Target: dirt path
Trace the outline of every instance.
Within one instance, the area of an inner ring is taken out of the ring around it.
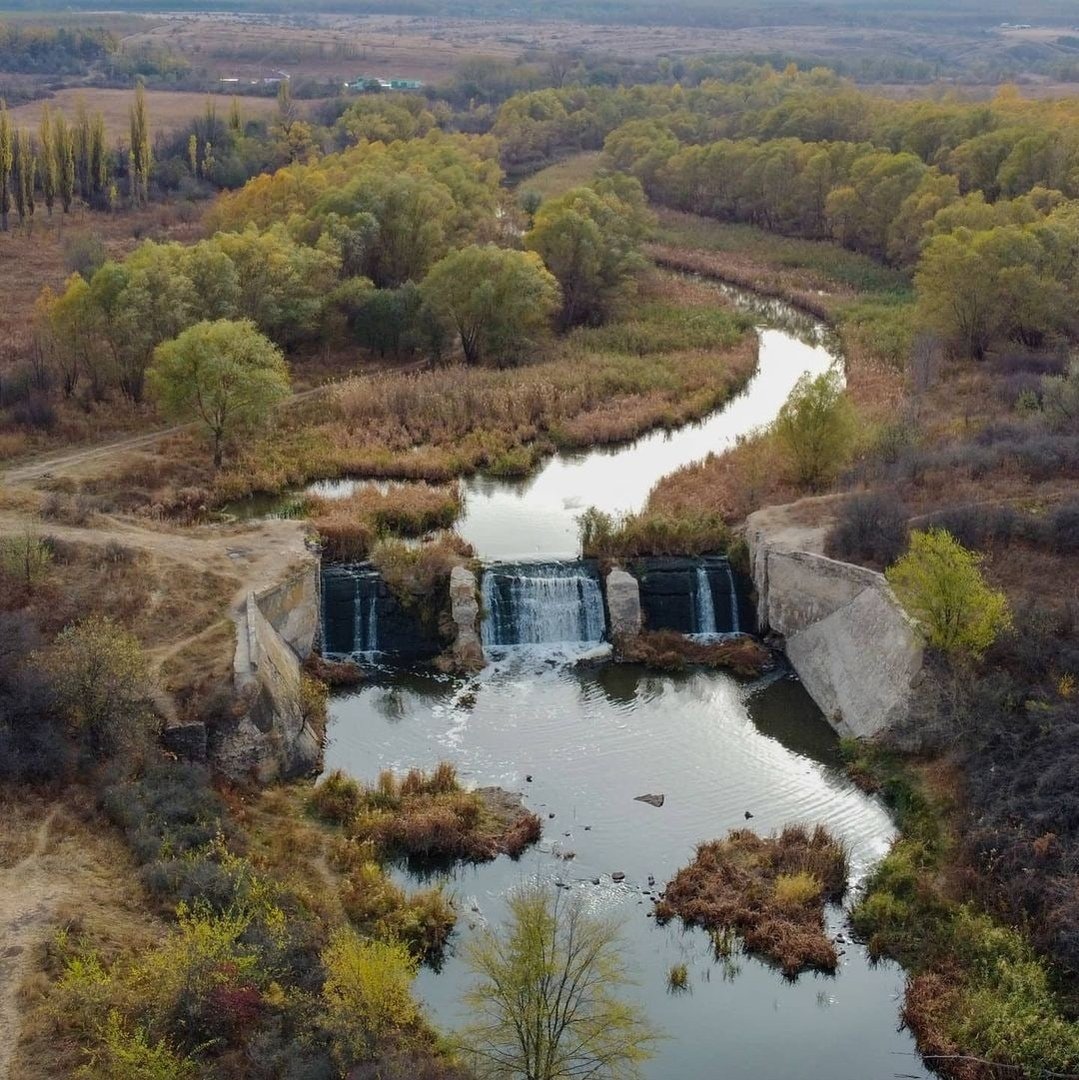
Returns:
[[[29,969],[34,947],[47,935],[58,904],[70,895],[73,883],[62,867],[54,866],[47,855],[51,828],[57,812],[55,806],[44,816],[35,833],[32,851],[14,866],[0,872],[0,1080],[16,1080],[10,1070],[20,1028],[19,988]]]

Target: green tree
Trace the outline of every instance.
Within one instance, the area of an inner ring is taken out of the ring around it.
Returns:
[[[130,193],[133,204],[137,206],[144,205],[148,200],[148,188],[152,162],[149,125],[144,88],[141,81],[136,84],[134,103],[129,111],[130,133]]]
[[[55,160],[57,192],[60,198],[63,213],[69,213],[73,201],[75,188],[75,163],[72,133],[63,115],[58,113],[55,118],[52,126],[53,134],[53,155]]]
[[[794,481],[802,486],[817,490],[830,481],[849,459],[854,449],[856,427],[853,409],[845,394],[841,377],[835,370],[831,370],[815,377],[805,374],[800,378],[777,416],[773,429]]]
[[[43,107],[41,124],[39,131],[40,155],[40,173],[42,194],[48,214],[51,217],[57,192],[57,169],[50,111],[46,103]]]
[[[11,202],[11,184],[15,150],[14,146],[15,134],[5,100],[0,99],[0,226],[4,231],[8,231]]]
[[[490,361],[501,365],[521,358],[547,328],[559,304],[559,288],[556,280],[544,267],[536,253],[513,251],[487,245],[469,247],[451,253],[434,266],[420,287],[421,296],[434,315],[447,323],[458,336],[467,364],[478,364]]]
[[[195,324],[155,350],[153,363],[148,373],[152,391],[166,414],[179,419],[196,419],[204,425],[212,439],[214,467],[221,465],[226,442],[240,432],[264,424],[274,407],[289,395],[288,368],[279,350],[248,321],[219,320]]]
[[[502,933],[486,930],[472,943],[466,961],[478,980],[464,997],[476,1019],[461,1032],[461,1042],[478,1076],[495,1080],[563,1080],[574,1077],[623,1078],[638,1075],[638,1065],[649,1058],[657,1037],[637,1007],[624,1000],[621,992],[632,983],[622,956],[618,923],[586,913],[579,901],[536,888],[516,892],[510,899],[510,923]]]
[[[536,213],[534,227],[525,235],[524,244],[527,249],[538,253],[562,287],[561,325],[570,326],[585,323],[598,324],[607,317],[615,303],[630,291],[634,274],[645,265],[638,249],[651,223],[639,182],[622,177],[620,181],[603,180],[590,187],[577,188],[540,206]]]
[[[980,569],[982,556],[965,548],[945,529],[911,532],[909,551],[886,571],[886,577],[904,607],[921,625],[930,644],[946,653],[979,656],[1012,624],[1006,596],[988,586]]]
[[[135,636],[109,619],[94,615],[66,628],[57,637],[53,647],[44,658],[44,665],[50,673],[61,709],[74,730],[85,740],[91,753],[98,758],[134,751],[144,745],[156,727],[150,698],[151,688],[147,659]]]

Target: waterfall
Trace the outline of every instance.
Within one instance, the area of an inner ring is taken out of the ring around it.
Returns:
[[[603,640],[606,627],[602,595],[598,574],[589,565],[578,563],[547,563],[492,567],[483,574],[482,591],[485,614],[482,629],[482,641],[485,646],[585,643],[598,643]]]
[[[735,577],[729,563],[726,568],[729,587],[730,618],[731,622],[730,629],[732,633],[740,633],[740,626],[739,605],[736,586]]]
[[[695,633],[714,635],[717,631],[716,617],[708,569],[702,565],[697,568],[696,576]]]
[[[353,655],[369,655],[378,652],[378,622],[379,576],[374,570],[354,574],[353,641],[349,652]]]

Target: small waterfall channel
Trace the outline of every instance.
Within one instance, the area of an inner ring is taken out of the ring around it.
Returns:
[[[501,564],[487,568],[483,573],[481,587],[484,614],[481,636],[485,647],[529,645],[599,644],[607,633],[604,603],[599,574],[595,566],[585,562]]]

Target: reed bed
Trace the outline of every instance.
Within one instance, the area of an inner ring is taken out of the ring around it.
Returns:
[[[819,825],[811,832],[802,826],[788,826],[778,835],[763,838],[748,829],[732,830],[726,839],[699,844],[694,862],[678,872],[655,907],[657,920],[664,922],[676,917],[711,931],[733,931],[739,933],[747,950],[776,963],[789,979],[808,969],[834,973],[838,963],[837,949],[826,933],[824,904],[839,902],[845,893],[849,864],[846,848]]]
[[[451,527],[463,508],[461,497],[457,487],[438,487],[422,484],[391,484],[383,488],[365,484],[345,498],[307,496],[306,508],[322,543],[324,555],[332,561],[357,561],[369,555],[380,537],[389,535],[417,537],[436,530]]]
[[[696,641],[674,630],[647,631],[616,643],[618,658],[625,662],[638,663],[651,668],[667,671],[682,671],[692,666],[729,670],[738,676],[752,678],[760,676],[768,665],[770,658],[769,650],[748,635],[712,642]]]
[[[532,363],[504,369],[456,365],[417,372],[391,372],[355,377],[341,382],[316,401],[307,399],[290,410],[273,436],[251,443],[235,464],[216,479],[215,494],[220,501],[301,483],[313,477],[355,476],[440,483],[487,468],[500,475],[525,475],[542,455],[557,449],[610,443],[632,438],[656,427],[678,425],[707,414],[744,386],[756,367],[756,340],[747,317],[731,311],[715,286],[657,273],[647,280],[634,312],[605,327],[579,329],[556,341]]]
[[[373,787],[366,787],[338,771],[330,774],[317,786],[310,800],[310,808],[320,818],[342,825],[349,840],[377,854],[487,861],[503,853],[516,857],[542,834],[539,817],[523,808],[519,799],[499,789],[464,790],[459,783],[453,765],[441,762],[430,774],[413,768],[403,778],[386,769]]]

